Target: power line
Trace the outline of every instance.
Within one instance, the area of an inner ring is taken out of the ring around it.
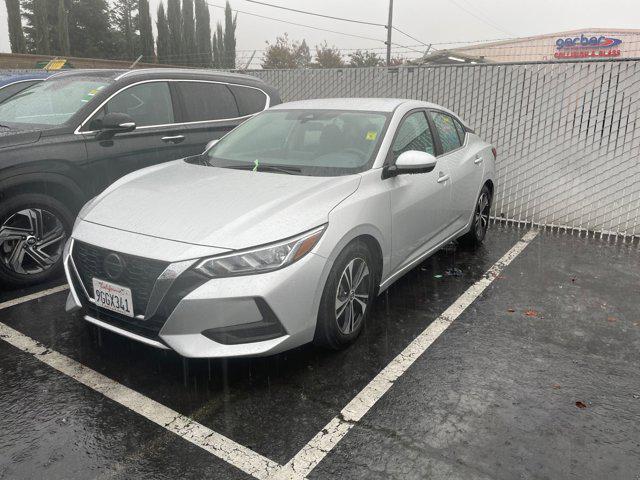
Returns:
[[[416,38],[405,32],[394,26],[392,26],[393,29],[400,33],[417,42],[418,42],[423,45],[429,47],[429,45]]]
[[[375,38],[369,37],[353,34],[332,30],[322,28],[304,24],[297,23],[253,13],[232,8],[231,10],[246,15],[253,16],[261,18],[279,22],[296,26],[306,28],[327,32],[346,36],[369,40],[378,42],[382,42],[382,40]],[[225,9],[224,6],[214,4],[207,2],[207,5],[218,8]]]
[[[460,9],[464,11],[475,18],[497,30],[507,35],[512,35],[511,33],[501,28],[501,27],[494,23],[482,18],[470,10],[466,8],[460,4],[455,0],[449,0]]]
[[[375,26],[384,27],[385,25],[378,23],[371,22],[359,20],[333,16],[302,10],[272,4],[255,0],[244,0],[251,3],[252,3],[271,7],[294,12],[309,15],[321,17],[330,19],[343,21],[367,25]]]

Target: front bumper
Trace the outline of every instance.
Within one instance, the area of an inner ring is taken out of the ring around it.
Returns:
[[[156,281],[145,312],[134,319],[122,318],[96,306],[89,291],[83,283],[74,260],[72,238],[65,249],[64,265],[70,289],[67,305],[67,311],[83,308],[86,320],[100,327],[154,347],[173,350],[185,357],[198,358],[257,356],[276,353],[307,343],[313,339],[319,303],[327,272],[327,260],[311,252],[294,264],[280,270],[255,275],[209,279],[196,274],[191,268],[200,259],[182,260],[170,263]],[[152,251],[161,248],[161,239]]]

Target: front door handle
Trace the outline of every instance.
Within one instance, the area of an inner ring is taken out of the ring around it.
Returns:
[[[477,165],[482,163],[483,162],[483,158],[481,156],[477,155],[476,154],[476,158],[473,163]]]
[[[176,144],[180,143],[185,140],[185,136],[183,135],[175,135],[173,136],[166,136],[161,138],[162,141],[166,143],[172,143]]]
[[[439,176],[437,180],[437,183],[443,183],[450,179],[450,175],[448,174],[444,174],[443,172],[439,172]]]

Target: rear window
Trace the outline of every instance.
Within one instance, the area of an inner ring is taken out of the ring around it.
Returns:
[[[264,92],[255,88],[244,87],[235,85],[230,85],[229,87],[235,96],[238,106],[241,117],[242,116],[254,114],[265,109],[267,100],[267,97]]]
[[[181,97],[184,110],[184,122],[216,120],[235,118],[240,116],[236,101],[231,91],[226,85],[217,83],[207,82],[176,82],[175,85],[179,92]]]

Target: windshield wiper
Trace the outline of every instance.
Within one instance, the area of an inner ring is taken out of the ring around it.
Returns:
[[[289,174],[293,175],[301,173],[301,168],[278,165],[263,164],[259,164],[257,167],[253,165],[234,165],[224,166],[224,168],[229,168],[241,170],[254,170],[262,172],[276,172]]]

